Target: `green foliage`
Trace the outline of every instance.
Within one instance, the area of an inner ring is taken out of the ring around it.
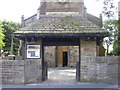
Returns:
[[[104,25],[105,30],[106,30],[112,35],[110,37],[114,39],[115,40],[117,40],[118,36],[117,34],[118,32],[118,20],[114,20],[111,19],[104,21],[103,27]]]
[[[107,30],[109,32],[110,36],[108,36],[108,37],[104,39],[104,43],[106,44],[107,48],[107,53],[108,55],[109,47],[109,46],[113,44],[115,40],[117,40],[118,24],[118,20],[109,20],[111,19],[104,21],[104,24],[103,25],[105,30]]]
[[[116,40],[114,43],[113,48],[113,53],[112,51],[113,55],[120,56],[120,40]]]
[[[4,28],[3,30],[1,23],[0,26],[0,49],[2,49],[5,45],[5,43],[3,41],[5,37],[5,35],[3,33]]]
[[[18,23],[6,21],[2,21],[1,25],[2,23],[2,26],[3,30],[4,28],[4,32],[3,32],[5,36],[5,39],[3,40],[5,44],[5,47],[3,48],[4,52],[6,52],[10,53],[11,41],[12,36],[16,30],[19,30],[20,24]],[[14,44],[13,42],[13,50],[14,48],[13,52],[14,50],[13,54],[17,55],[18,50],[19,46],[19,40],[18,39],[14,37],[13,40]]]
[[[114,43],[113,48],[113,54],[119,56],[120,56],[120,20],[118,20],[118,30],[115,32],[117,32],[116,37],[117,35],[117,39]]]

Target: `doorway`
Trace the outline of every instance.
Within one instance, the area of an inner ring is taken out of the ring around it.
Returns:
[[[67,52],[63,52],[63,67],[68,66],[68,53]]]
[[[61,67],[68,66],[68,52],[69,46],[58,46],[57,49],[57,60],[56,58],[57,62],[57,67]]]

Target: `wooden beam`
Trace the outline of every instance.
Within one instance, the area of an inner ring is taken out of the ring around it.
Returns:
[[[76,77],[78,82],[79,81],[81,80],[81,48],[80,44],[81,42],[81,38],[79,41],[79,60],[76,65],[77,65],[76,68],[77,66],[76,70],[76,74],[78,74],[76,76],[78,77]]]
[[[81,38],[79,41],[79,82],[81,79],[81,44],[80,46],[81,42]]]

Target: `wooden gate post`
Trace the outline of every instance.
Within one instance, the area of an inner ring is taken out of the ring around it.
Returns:
[[[45,81],[45,67],[44,63],[45,65],[44,61],[45,63],[44,58],[44,47],[43,38],[42,40],[41,43],[42,41],[41,46],[41,51],[42,63],[42,81]]]
[[[81,42],[81,38],[79,41],[79,60],[76,65],[76,77],[77,81],[80,81],[81,77],[81,48],[80,44]]]

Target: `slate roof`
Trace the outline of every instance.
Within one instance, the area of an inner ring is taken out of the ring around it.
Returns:
[[[77,33],[102,33],[100,34],[105,33],[103,34],[108,33],[106,30],[104,30],[100,27],[93,23],[88,20],[86,19],[88,18],[83,18],[82,16],[78,15],[61,15],[63,16],[57,15],[42,15],[44,16],[40,16],[40,18],[29,24],[23,28],[22,28],[18,31],[15,32],[15,34],[64,34],[68,33],[72,34]]]

